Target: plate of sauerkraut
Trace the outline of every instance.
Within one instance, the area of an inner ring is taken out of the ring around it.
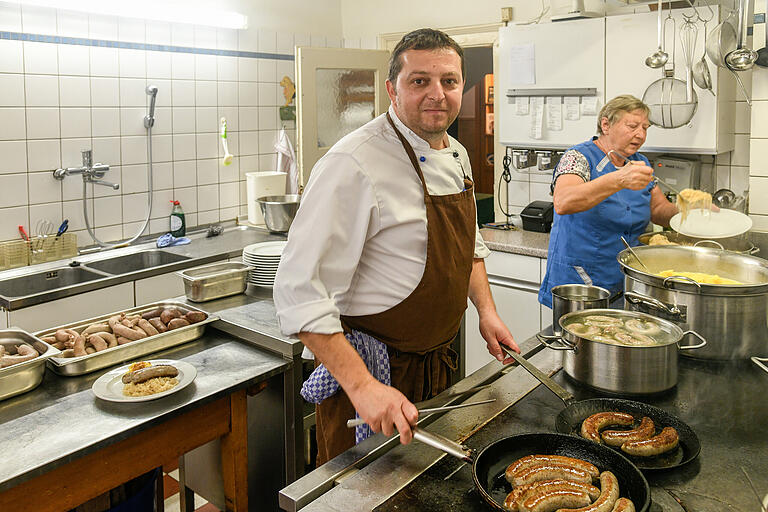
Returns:
[[[115,402],[140,402],[158,399],[181,390],[193,382],[197,373],[195,367],[188,363],[181,361],[159,359],[131,363],[109,371],[97,379],[92,386],[93,393],[100,399]]]

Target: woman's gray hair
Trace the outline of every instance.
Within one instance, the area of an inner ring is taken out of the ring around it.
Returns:
[[[597,122],[597,129],[599,134],[603,134],[601,123],[603,118],[607,118],[610,126],[612,125],[622,117],[626,113],[632,112],[636,110],[642,110],[647,117],[650,113],[650,109],[643,101],[632,95],[620,95],[607,102],[602,108],[599,114]]]

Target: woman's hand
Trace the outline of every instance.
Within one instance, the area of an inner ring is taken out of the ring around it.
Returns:
[[[641,190],[647,186],[651,181],[653,177],[653,169],[645,164],[641,161],[637,161],[638,163],[629,162],[614,173],[616,177],[618,184],[622,189]]]

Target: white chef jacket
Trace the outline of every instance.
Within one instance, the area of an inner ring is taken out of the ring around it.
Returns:
[[[286,335],[307,332],[330,334],[342,331],[340,315],[368,315],[388,310],[408,297],[421,280],[426,262],[427,222],[422,185],[402,145],[385,116],[381,115],[340,140],[314,166],[297,214],[291,226],[286,247],[281,258],[274,287],[274,300],[281,331]],[[430,195],[446,195],[460,193],[464,188],[462,168],[471,177],[470,163],[465,148],[457,141],[449,136],[450,148],[436,150],[402,123],[391,106],[389,112],[397,127],[414,148]],[[490,252],[476,229],[474,258],[486,258]]]

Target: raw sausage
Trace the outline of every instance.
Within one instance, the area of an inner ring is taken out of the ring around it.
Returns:
[[[141,318],[138,322],[138,327],[142,329],[148,336],[152,336],[160,333],[148,320]]]
[[[519,504],[519,510],[522,512],[553,512],[563,507],[582,507],[591,503],[591,499],[585,491],[578,491],[567,489],[554,489],[539,493],[536,493]]]
[[[600,476],[600,481],[601,493],[597,500],[591,504],[578,509],[561,509],[557,512],[611,512],[619,496],[619,486],[618,481],[613,473],[609,471],[604,471]]]
[[[100,323],[96,323],[90,325],[83,330],[82,334],[86,335],[95,333],[104,332],[110,332],[111,330],[108,324]]]
[[[647,457],[658,455],[678,447],[679,439],[677,431],[671,427],[665,427],[660,434],[645,440],[632,442],[627,442],[621,445],[621,450],[628,454],[636,456]]]
[[[108,348],[110,348],[118,345],[117,338],[113,333],[112,333],[103,332],[98,335],[108,343]]]
[[[190,323],[184,318],[173,318],[168,324],[168,330],[172,330],[190,325]]]
[[[203,321],[208,317],[205,313],[197,311],[188,311],[185,316],[186,320],[191,324]]]
[[[108,347],[107,343],[104,338],[102,338],[99,334],[95,333],[88,336],[87,340],[93,347],[97,352],[104,350]]]
[[[652,420],[647,417],[643,417],[640,424],[637,428],[630,430],[606,430],[601,433],[602,440],[606,445],[618,447],[627,442],[641,441],[653,437],[655,433],[655,426]]]
[[[118,345],[123,345],[131,342],[136,340],[129,339],[118,335],[117,340]]]
[[[85,345],[86,339],[85,335],[79,334],[74,340],[73,348],[75,357],[87,355],[87,353],[85,349]]]
[[[600,493],[599,489],[589,484],[564,480],[547,480],[545,481],[540,481],[514,488],[507,496],[504,503],[504,508],[513,512],[520,510],[519,504],[531,496],[536,493],[557,489],[564,490],[583,491],[587,493],[591,499],[596,499]]]
[[[619,498],[616,502],[611,512],[635,512],[636,510],[634,505],[632,501],[626,498]]]
[[[166,332],[168,330],[167,327],[162,321],[159,317],[153,317],[148,320],[151,325],[160,333]]]
[[[156,309],[142,313],[141,317],[149,321],[149,319],[159,317],[161,313],[163,310],[163,308],[156,308]]]
[[[22,344],[17,346],[16,347],[16,355],[10,355],[6,354],[5,347],[0,344],[0,368],[4,368],[30,360],[35,358],[40,355],[31,345]]]
[[[560,464],[552,462],[525,468],[514,474],[511,483],[515,486],[519,486],[538,481],[545,480],[560,479],[586,483],[591,483],[593,477],[588,471],[565,464]]]
[[[124,374],[121,379],[124,384],[132,383],[136,384],[147,381],[152,378],[161,377],[176,377],[179,372],[174,366],[168,365],[157,365],[143,368]]]
[[[630,414],[618,412],[602,412],[591,415],[582,422],[580,433],[582,437],[600,444],[601,440],[599,433],[600,430],[610,425],[632,425],[634,422],[634,417]]]
[[[511,483],[514,475],[524,469],[537,465],[548,463],[555,463],[569,465],[589,472],[595,480],[599,477],[599,469],[590,463],[582,460],[564,456],[554,455],[541,455],[535,454],[523,457],[514,462],[507,467],[505,474],[506,479]]]
[[[161,313],[160,317],[164,324],[168,324],[172,319],[177,318],[183,316],[179,310],[175,308],[165,308]]]
[[[52,345],[55,343],[61,343],[60,341],[56,339],[54,335],[47,335],[49,336],[44,336],[40,338],[43,341],[47,343]]]

